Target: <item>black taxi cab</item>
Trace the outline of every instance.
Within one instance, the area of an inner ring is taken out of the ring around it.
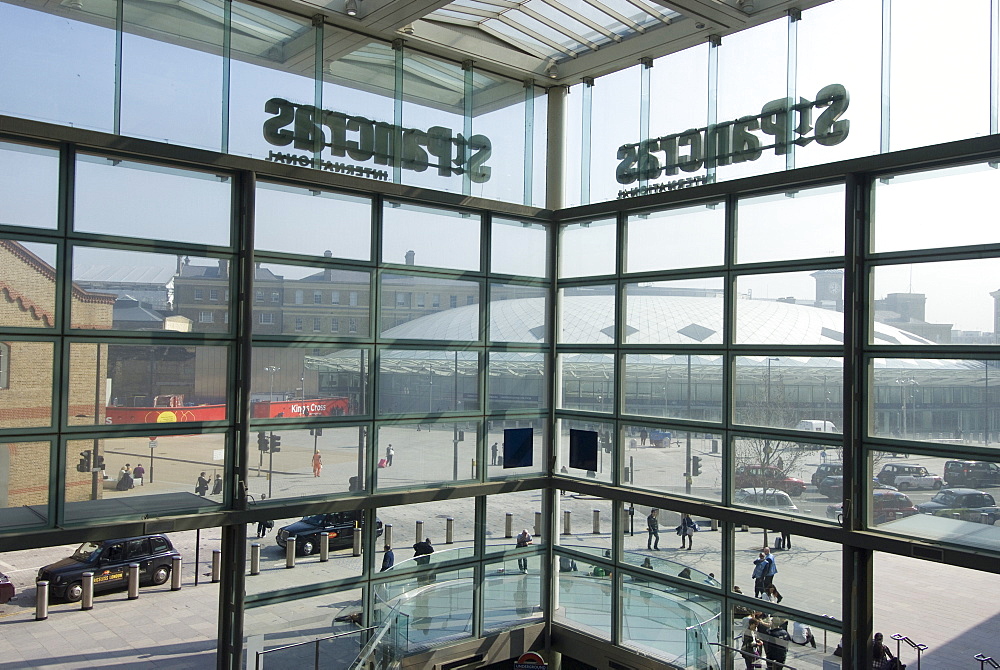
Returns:
[[[51,597],[72,602],[79,601],[83,594],[82,581],[84,572],[92,572],[95,593],[127,586],[128,570],[130,563],[139,563],[140,584],[162,585],[169,579],[173,557],[180,555],[165,535],[149,535],[82,543],[71,556],[39,569],[37,580],[48,580]]]

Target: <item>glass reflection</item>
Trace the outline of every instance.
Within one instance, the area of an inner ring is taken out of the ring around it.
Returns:
[[[478,475],[476,460],[476,447],[478,436],[478,423],[469,422],[442,422],[411,424],[383,425],[377,428],[377,443],[379,447],[379,465],[376,475],[376,486],[379,491],[403,487],[413,487],[475,479]]]
[[[736,319],[736,341],[742,344],[795,344],[840,345],[844,343],[843,288],[843,270],[821,270],[814,272],[795,272],[739,276],[737,280]]]
[[[711,203],[629,215],[627,219],[627,247],[626,268],[629,273],[696,267],[721,265],[724,259],[725,243],[725,208],[721,202]]]
[[[48,520],[49,484],[49,468],[52,445],[47,440],[28,442],[9,442],[0,444],[0,472],[4,475],[0,480],[0,528],[7,529],[46,525]],[[81,458],[77,468],[67,468],[66,479],[67,492],[66,501],[70,503],[86,498],[91,489],[91,460]],[[10,477],[8,473],[16,473],[17,477]]]
[[[0,182],[0,224],[52,229],[57,227],[58,183],[59,154],[57,150],[7,142],[0,142],[0,170],[5,176]],[[6,3],[0,3],[0,16],[9,11],[21,11]],[[0,26],[5,23],[0,19]]]

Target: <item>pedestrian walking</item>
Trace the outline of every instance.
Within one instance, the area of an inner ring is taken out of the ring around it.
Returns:
[[[525,528],[516,538],[516,548],[521,548],[529,546],[532,542],[532,535]],[[519,557],[517,562],[520,572],[527,573],[528,561],[527,557]]]
[[[202,496],[206,495],[209,489],[209,481],[206,477],[206,472],[201,472],[197,479],[195,487],[195,494]]]
[[[391,467],[393,463],[394,450],[391,444],[388,444],[386,451],[386,467]]]
[[[423,541],[415,543],[413,546],[415,562],[420,565],[428,565],[430,560],[430,555],[434,552],[434,548],[429,537]]]
[[[140,462],[134,469],[132,473],[133,480],[138,481],[140,486],[144,485],[144,478],[145,470]]]
[[[754,581],[754,597],[759,598],[765,592],[764,579],[764,573],[768,566],[762,551],[754,562],[755,566],[752,573],[752,578]]]
[[[645,446],[648,435],[647,431],[643,428],[640,432],[639,434],[640,440],[640,444],[641,446]]]
[[[495,441],[491,447],[491,465],[497,465],[497,462],[499,446]]]
[[[323,466],[322,457],[318,450],[313,454],[312,461],[312,468],[314,477],[319,477]]]
[[[659,510],[654,508],[650,510],[650,513],[647,517],[647,530],[648,534],[647,541],[647,550],[659,550],[658,546],[659,538],[658,530],[659,526],[658,521],[658,516]]]
[[[222,493],[223,487],[223,482],[222,478],[220,474],[216,474],[214,480],[211,495],[218,495]]]
[[[784,550],[790,550],[792,547],[791,536],[789,531],[785,530],[781,530],[779,540],[780,544],[779,546]]]
[[[392,550],[390,545],[386,544],[384,547],[384,554],[381,568],[379,572],[384,572],[388,570],[393,567],[394,563],[394,553]]]
[[[269,530],[273,528],[274,524],[274,520],[263,520],[258,522],[257,527],[257,537],[261,538],[265,537]]]
[[[681,539],[681,544],[680,549],[684,549],[691,550],[693,543],[693,535],[698,529],[697,525],[687,513],[682,515],[681,523],[676,530]]]

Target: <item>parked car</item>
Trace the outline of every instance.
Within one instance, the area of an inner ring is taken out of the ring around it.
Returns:
[[[885,489],[873,490],[871,506],[872,514],[872,524],[877,525],[900,518],[917,514],[918,510],[906,494],[897,491]],[[841,524],[843,520],[843,503],[830,504],[827,509],[827,516],[836,520]]]
[[[766,489],[760,488],[745,488],[736,491],[734,498],[736,503],[750,506],[763,507],[784,512],[797,512],[798,509],[787,492],[773,488]]]
[[[897,487],[902,490],[926,488],[939,489],[943,487],[943,478],[939,475],[931,474],[925,467],[915,464],[907,464],[891,463],[883,466],[877,477],[880,482]]]
[[[765,489],[776,488],[785,492],[794,497],[801,496],[807,486],[803,480],[787,476],[782,470],[774,466],[762,465],[744,465],[737,468],[734,476],[735,488],[754,488]]]
[[[995,524],[1000,517],[1000,510],[997,506],[994,498],[990,494],[973,489],[963,488],[950,488],[939,491],[930,501],[918,504],[917,508],[920,513],[947,516],[958,513],[963,520],[979,522],[982,518],[981,514],[986,514],[989,524]]]
[[[129,563],[139,563],[140,584],[162,585],[170,576],[173,558],[179,555],[165,535],[148,535],[83,543],[71,556],[41,568],[36,579],[49,581],[50,597],[76,602],[83,596],[82,579],[84,572],[94,572],[94,591],[97,592],[126,586]]]
[[[280,528],[276,536],[276,543],[284,549],[289,536],[296,535],[296,554],[307,556],[320,550],[320,532],[328,532],[329,549],[341,549],[353,546],[355,526],[362,528],[364,524],[363,513],[359,510],[346,511],[308,516],[295,523]],[[381,537],[383,530],[383,523],[376,519],[376,537]]]
[[[950,460],[945,463],[943,475],[946,487],[959,487],[980,488],[1000,486],[1000,465],[991,462],[962,460]]]
[[[0,604],[4,604],[10,601],[15,596],[15,589],[13,585],[5,574],[0,573]]]
[[[819,493],[831,499],[838,500],[843,498],[843,475],[829,476],[819,483],[818,489]],[[872,490],[887,490],[894,491],[899,490],[895,487],[884,484],[873,478],[872,481]]]
[[[843,475],[843,463],[823,463],[818,466],[811,478],[811,482],[814,486],[818,486],[827,476],[838,476]]]

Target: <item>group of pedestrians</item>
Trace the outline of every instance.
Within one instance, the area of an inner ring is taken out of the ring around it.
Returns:
[[[773,579],[778,571],[775,559],[769,548],[765,546],[754,561],[754,568],[752,575],[754,582],[755,597],[762,598],[780,603],[783,598],[773,584]]]
[[[817,643],[809,625],[776,617],[770,618],[762,612],[752,612],[743,619],[742,633],[740,635],[740,652],[748,670],[757,667],[758,662],[763,660],[768,668],[774,667],[771,662],[783,664],[786,662],[789,645],[794,644],[801,646],[809,645],[816,649]]]
[[[693,534],[699,530],[697,523],[687,514],[682,514],[681,522],[675,529],[676,534],[681,537],[681,544],[679,548],[682,550],[691,550],[693,546]],[[651,509],[647,519],[647,550],[652,550],[659,551],[659,509]]]

